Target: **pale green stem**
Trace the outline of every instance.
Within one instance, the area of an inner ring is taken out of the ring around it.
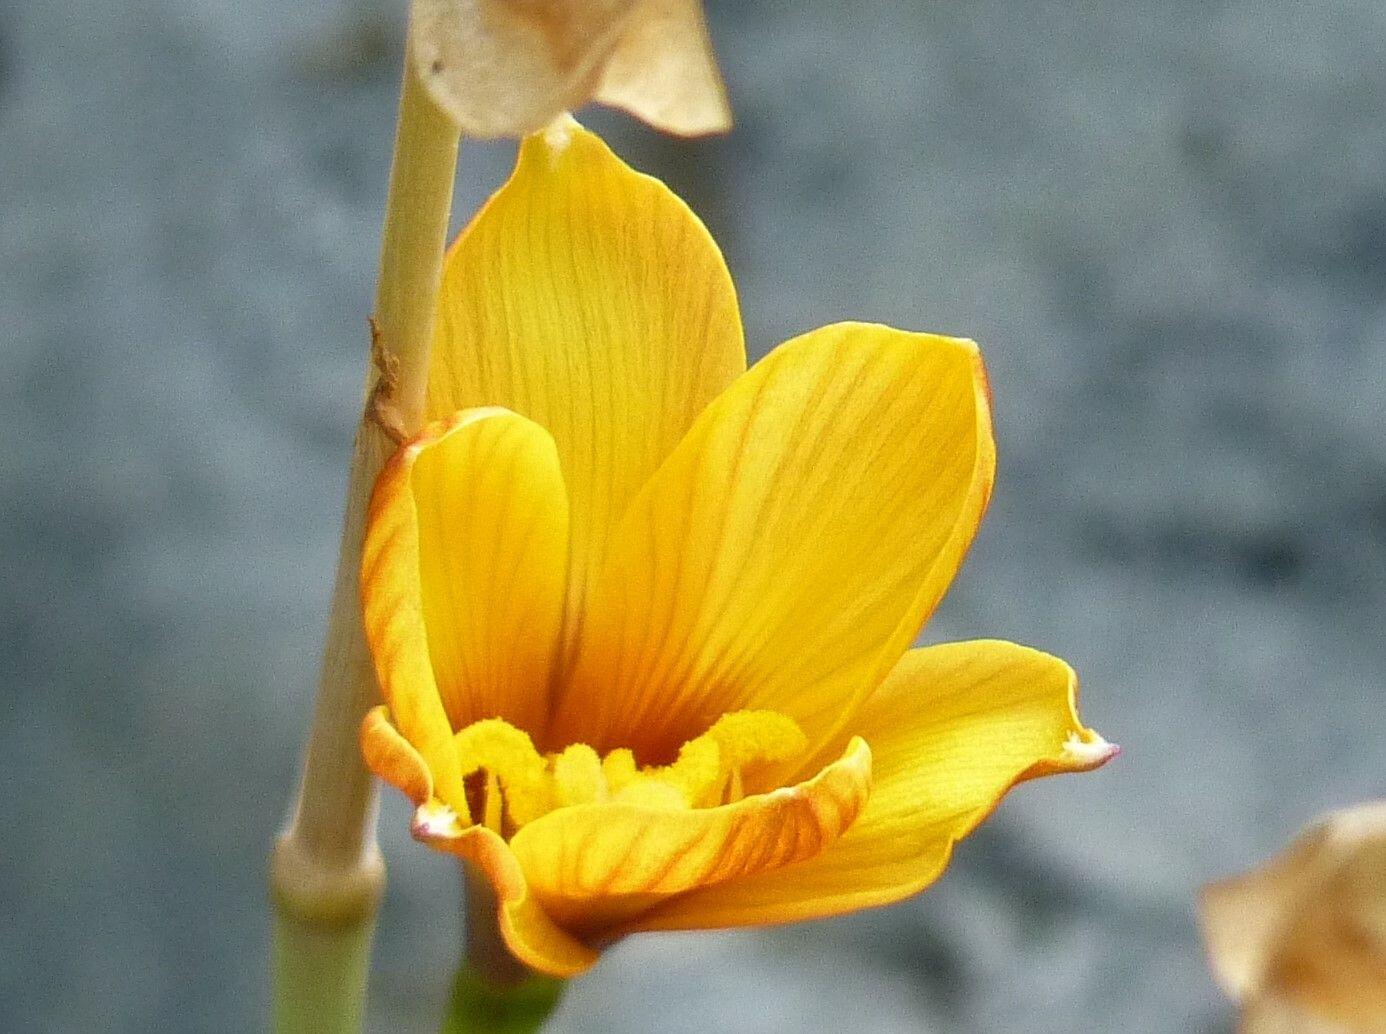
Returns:
[[[376,790],[359,754],[358,733],[363,714],[378,701],[379,693],[363,631],[359,592],[359,569],[367,505],[376,476],[399,435],[417,429],[423,414],[425,387],[460,138],[459,129],[430,101],[407,56],[382,241],[380,274],[374,318],[378,335],[366,386],[366,405],[350,465],[345,519],[317,697],[299,790],[289,827],[276,844],[271,860],[270,885],[277,913],[273,968],[275,1030],[280,1034],[344,1034],[360,1030],[371,939],[385,877],[375,838]]]
[[[344,1034],[361,1030],[373,927],[373,922],[355,922],[339,928],[298,919],[281,911],[276,921],[274,949],[274,1030],[282,1032],[320,1031],[324,1034]]]
[[[539,974],[523,965],[510,953],[498,928],[495,895],[486,877],[468,864],[463,866],[465,903],[464,960],[458,972],[441,1034],[534,1034],[541,1029],[558,1003],[566,982]]]
[[[533,971],[520,962],[510,951],[499,929],[496,896],[490,881],[469,862],[462,866],[464,905],[464,966],[477,974],[485,983],[497,987],[514,986],[533,976]]]

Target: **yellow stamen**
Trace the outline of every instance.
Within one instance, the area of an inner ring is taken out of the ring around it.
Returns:
[[[602,761],[603,773],[613,794],[619,793],[636,778],[639,770],[632,751],[628,748],[619,748],[609,752]]]
[[[747,767],[790,760],[802,754],[807,748],[807,737],[793,720],[775,711],[735,711],[722,716],[704,736],[718,742],[723,754],[724,774]]]
[[[504,836],[557,808],[611,800],[668,810],[713,807],[743,798],[747,770],[799,756],[807,747],[806,737],[791,719],[770,711],[743,711],[725,715],[707,732],[685,743],[671,765],[639,767],[630,748],[618,748],[602,757],[588,744],[576,743],[548,756],[540,754],[527,734],[500,719],[488,719],[471,724],[455,734],[455,743],[464,779],[484,772],[480,800],[473,802],[481,823]],[[475,816],[463,816],[464,821],[477,821]]]
[[[593,748],[585,744],[572,744],[551,760],[552,778],[555,791],[556,807],[598,801],[607,797],[607,783],[603,774],[601,760]]]
[[[484,824],[494,832],[502,833],[503,809],[504,802],[502,796],[499,779],[494,773],[488,773],[485,793]]]
[[[489,820],[491,797],[499,801],[504,793],[511,823],[520,826],[551,810],[549,781],[545,759],[538,753],[528,735],[500,719],[486,719],[466,727],[457,733],[454,740],[463,778],[483,769],[497,780],[493,791],[490,778],[486,786],[486,824],[497,831],[501,831],[499,824],[493,826]]]

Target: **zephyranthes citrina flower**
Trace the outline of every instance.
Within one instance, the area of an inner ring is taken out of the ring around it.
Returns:
[[[1059,659],[1011,643],[984,641],[908,649],[959,567],[991,492],[994,454],[984,369],[972,342],[857,323],[829,326],[785,343],[747,372],[736,298],[724,260],[703,226],[662,183],[634,172],[572,121],[524,141],[513,177],[482,209],[448,254],[428,390],[429,427],[397,452],[379,479],[372,503],[362,571],[365,624],[386,703],[366,717],[362,739],[369,766],[415,802],[414,837],[475,863],[495,887],[502,933],[517,958],[546,973],[569,976],[592,964],[600,947],[630,932],[785,922],[894,902],[933,882],[953,848],[1019,780],[1100,766],[1115,749],[1077,721],[1074,672]]]
[[[659,129],[686,135],[726,131],[732,123],[725,90],[717,68],[700,0],[414,0],[410,26],[410,49],[416,69],[435,101],[471,136],[518,136],[537,130],[562,113],[593,100],[625,109]]]

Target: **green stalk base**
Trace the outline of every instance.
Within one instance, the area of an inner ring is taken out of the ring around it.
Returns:
[[[373,916],[349,922],[327,923],[306,921],[281,913],[276,920],[273,954],[273,1029],[276,1034],[358,1034],[362,1027],[371,946],[375,923]]]
[[[458,972],[442,1034],[532,1034],[540,1030],[559,1002],[565,986],[565,981],[536,974],[529,976],[517,983],[499,986],[488,983],[473,969],[465,967]]]

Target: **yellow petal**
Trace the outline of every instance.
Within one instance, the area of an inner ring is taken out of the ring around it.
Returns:
[[[433,796],[433,781],[426,762],[422,756],[392,725],[388,717],[388,708],[382,705],[371,709],[363,719],[360,737],[363,757],[369,769],[380,778],[402,791],[416,805],[422,804]]]
[[[1075,711],[1076,681],[1071,669],[1059,659],[1014,644],[982,641],[924,648],[907,654],[880,689],[866,701],[852,728],[870,743],[875,761],[872,793],[863,812],[846,834],[817,857],[779,870],[703,889],[669,902],[627,925],[623,930],[719,927],[795,921],[891,903],[925,888],[944,870],[954,844],[987,817],[1014,783],[1042,774],[1088,770],[1111,758],[1116,750],[1080,724]]]
[[[990,493],[994,461],[984,377],[975,344],[866,324],[841,324],[816,331],[781,346],[717,399],[630,506],[591,604],[577,662],[560,701],[550,740],[580,739],[604,749],[632,746],[642,764],[667,760],[681,743],[702,733],[725,712],[767,708],[793,718],[815,748],[827,740],[902,654],[942,595],[960,563]]]
[[[413,824],[413,835],[419,840],[437,849],[453,854],[478,868],[494,889],[497,900],[499,927],[508,947],[519,960],[534,969],[558,977],[571,977],[589,968],[597,960],[598,952],[560,928],[542,908],[531,893],[524,872],[504,839],[484,826],[464,826],[453,812],[439,802],[430,802],[417,809]]]
[[[576,616],[591,573],[605,551],[613,522],[706,405],[746,367],[735,293],[721,255],[697,218],[663,185],[626,167],[597,137],[570,122],[524,141],[513,177],[487,204],[451,250],[446,265],[428,391],[428,410],[434,417],[468,406],[503,405],[536,421],[553,434],[571,502],[570,638],[576,634]]]
[[[605,66],[596,100],[626,109],[657,128],[687,136],[730,130],[731,114],[703,14],[701,0],[644,0],[637,4],[617,46]]]
[[[871,752],[864,742],[855,738],[841,757],[807,782],[710,809],[662,808],[616,802],[582,805],[558,810],[520,829],[510,845],[543,909],[561,925],[584,936],[600,936],[606,926],[672,895],[785,866],[824,850],[852,824],[870,793]]]
[[[452,731],[479,719],[499,716],[521,727],[542,725],[548,704],[549,683],[561,625],[566,557],[566,501],[553,444],[543,429],[514,413],[495,408],[466,411],[433,425],[394,456],[378,479],[370,509],[362,566],[363,620],[383,693],[398,728],[429,764],[440,798],[465,812]]]

